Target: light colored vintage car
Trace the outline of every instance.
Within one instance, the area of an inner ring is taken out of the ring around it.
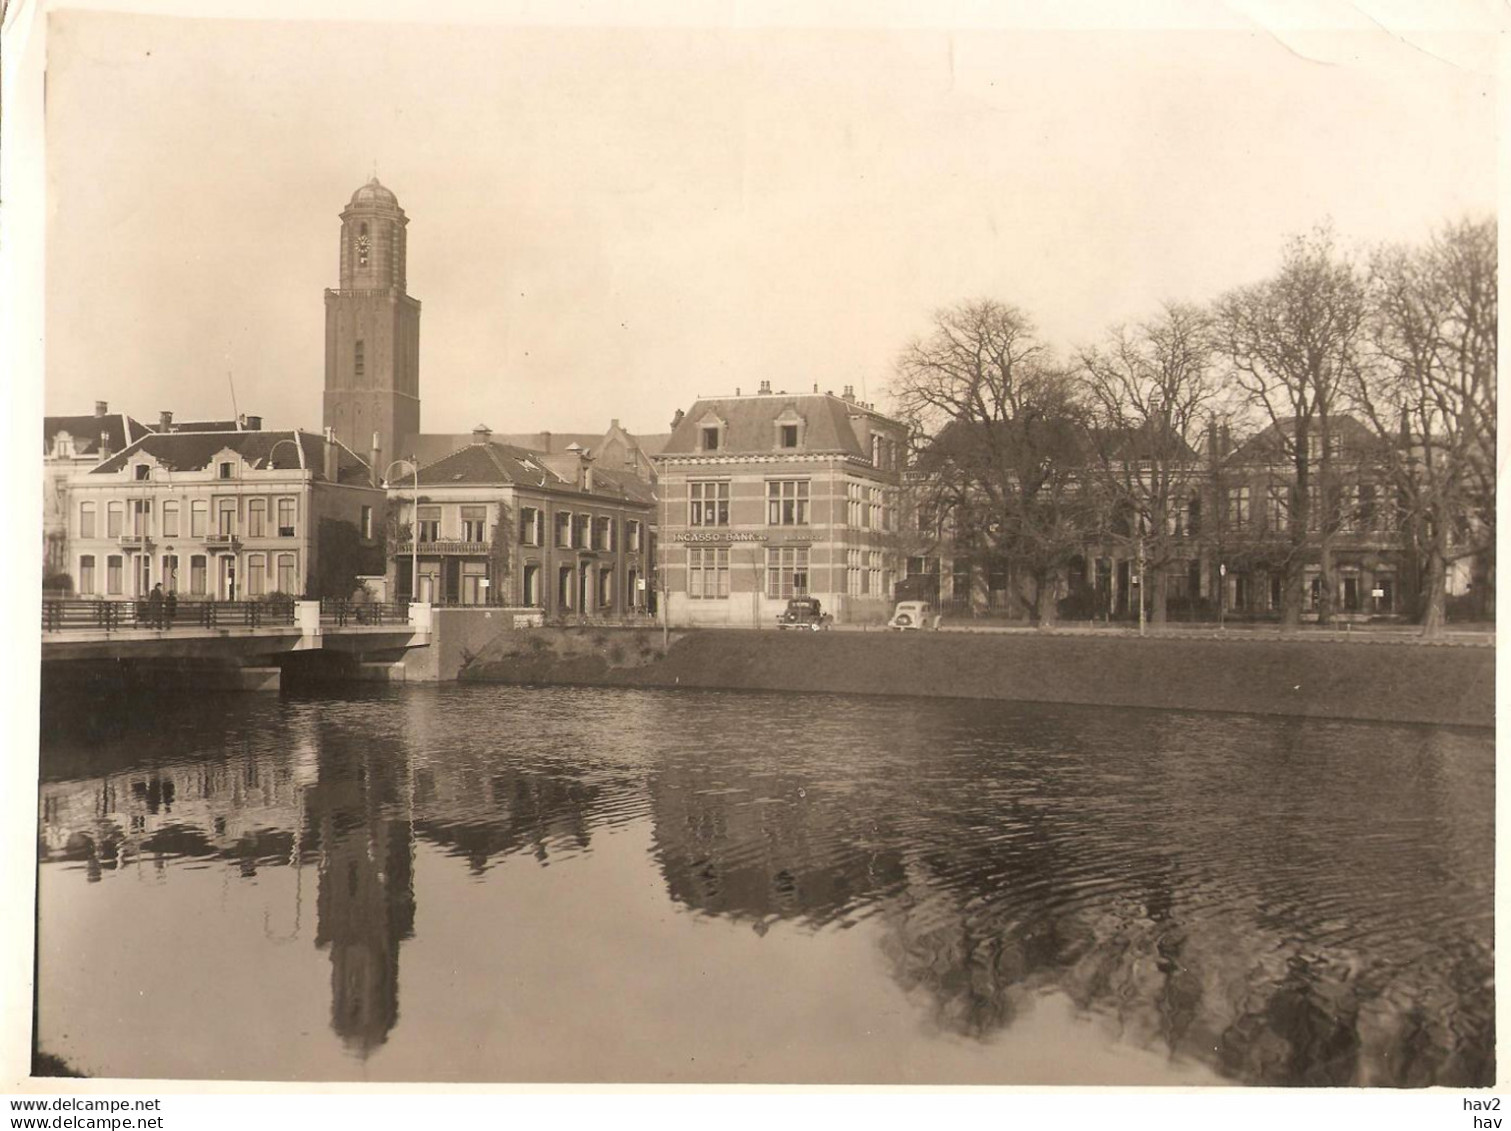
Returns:
[[[888,627],[899,631],[933,629],[938,627],[938,617],[928,601],[903,601],[896,605],[893,616],[887,623]]]

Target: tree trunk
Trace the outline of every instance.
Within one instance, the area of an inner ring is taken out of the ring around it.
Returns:
[[[1288,563],[1285,571],[1282,598],[1282,628],[1293,629],[1299,628],[1301,611],[1304,601],[1304,571],[1295,563]]]
[[[1425,637],[1439,637],[1444,634],[1446,625],[1446,596],[1445,592],[1447,568],[1446,545],[1446,529],[1436,523],[1427,548],[1424,581],[1422,631]]]
[[[1168,602],[1165,568],[1159,567],[1150,571],[1147,579],[1152,589],[1151,624],[1162,625],[1167,622]]]
[[[1332,623],[1335,605],[1336,581],[1331,535],[1324,533],[1320,538],[1319,559],[1320,567],[1319,580],[1318,625],[1328,625]]]
[[[1055,575],[1053,570],[1047,569],[1036,570],[1034,575],[1035,587],[1035,617],[1038,627],[1049,628],[1054,626],[1057,616]]]

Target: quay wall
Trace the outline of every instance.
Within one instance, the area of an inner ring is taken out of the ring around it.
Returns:
[[[620,687],[727,689],[1010,700],[1489,727],[1494,723],[1494,647],[1427,644],[1408,639],[1312,640],[1249,635],[1139,637],[1066,633],[937,632],[916,634],[861,632],[794,633],[705,630],[673,632],[664,651],[659,630],[534,628],[496,633],[485,645],[470,640],[469,657],[450,678],[482,682]]]

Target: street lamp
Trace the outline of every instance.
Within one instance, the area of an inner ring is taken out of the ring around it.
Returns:
[[[411,534],[412,562],[410,597],[418,602],[418,465],[413,458],[407,459],[400,458],[392,461],[385,468],[383,474],[385,489],[388,485],[388,473],[396,464],[408,464],[412,473],[412,501]]]

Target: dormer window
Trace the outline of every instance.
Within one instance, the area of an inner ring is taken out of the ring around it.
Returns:
[[[218,464],[218,478],[222,480],[229,480],[233,478],[233,463],[229,461],[223,461]]]
[[[701,450],[706,451],[715,451],[719,449],[720,429],[716,426],[706,426],[701,429]]]
[[[779,426],[780,432],[779,442],[781,447],[785,449],[795,449],[798,445],[798,426],[794,424],[783,424]]]
[[[146,464],[138,464],[134,466],[134,480],[140,482],[150,480],[150,465]]]
[[[774,436],[774,446],[779,449],[794,450],[800,447],[804,441],[805,421],[797,411],[795,405],[790,404],[773,420]]]

